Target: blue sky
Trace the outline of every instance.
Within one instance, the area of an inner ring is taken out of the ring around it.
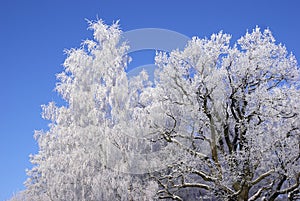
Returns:
[[[24,188],[23,183],[26,178],[25,169],[30,167],[28,155],[37,152],[37,145],[32,137],[34,130],[47,129],[47,122],[42,119],[40,105],[59,98],[53,90],[56,80],[54,75],[62,70],[62,64],[66,56],[62,50],[74,47],[78,47],[82,40],[92,36],[92,32],[87,30],[87,24],[84,18],[91,19],[102,18],[108,25],[120,18],[121,28],[125,31],[140,28],[160,28],[173,30],[191,37],[195,35],[202,37],[221,31],[232,34],[234,41],[248,30],[252,30],[257,25],[263,28],[270,28],[278,42],[285,44],[296,56],[300,61],[300,1],[296,0],[281,1],[277,0],[253,0],[249,1],[233,0],[218,0],[212,1],[196,0],[174,1],[168,0],[162,1],[154,0],[148,1],[118,0],[47,0],[0,0],[0,84],[1,88],[0,111],[0,200],[4,200],[10,197],[13,193]],[[147,64],[151,58],[144,56],[145,60],[140,59],[135,65]]]

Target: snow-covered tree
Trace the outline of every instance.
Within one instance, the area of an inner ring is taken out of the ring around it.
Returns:
[[[117,23],[110,26],[105,25],[102,21],[90,22],[90,27],[94,32],[94,39],[84,41],[80,48],[68,50],[63,72],[57,75],[59,82],[55,88],[66,102],[65,106],[58,106],[53,101],[43,107],[43,118],[50,120],[49,131],[36,131],[35,136],[39,145],[39,152],[30,158],[35,167],[28,171],[27,189],[21,194],[28,200],[90,200],[210,200],[273,200],[283,198],[292,200],[299,196],[300,168],[300,106],[297,102],[300,96],[299,71],[295,57],[287,52],[284,46],[276,43],[270,31],[266,30],[262,32],[257,28],[243,37],[231,48],[230,43],[230,36],[222,33],[212,35],[210,39],[193,38],[183,51],[176,50],[170,53],[157,52],[156,61],[158,67],[155,77],[155,83],[150,83],[146,71],[128,80],[125,69],[129,60],[127,55],[128,45],[119,43],[122,35]]]
[[[300,171],[300,140],[299,69],[295,58],[292,54],[288,54],[286,48],[280,44],[276,44],[270,30],[261,31],[258,27],[238,40],[234,46],[230,48],[230,36],[222,33],[212,35],[210,39],[200,39],[196,37],[190,41],[184,51],[174,51],[170,53],[158,53],[156,61],[159,68],[156,74],[156,80],[155,87],[141,94],[141,101],[144,105],[145,119],[158,140],[162,140],[172,144],[177,151],[177,159],[172,164],[168,164],[167,170],[155,173],[152,177],[160,183],[159,197],[177,200],[186,200],[185,196],[193,191],[201,197],[225,200],[273,200],[284,197],[293,200],[299,193]]]
[[[94,32],[94,40],[85,40],[80,48],[67,51],[67,58],[64,63],[65,70],[57,76],[59,82],[55,88],[65,101],[67,105],[59,107],[53,101],[43,107],[43,118],[51,121],[48,131],[36,131],[35,135],[39,146],[39,152],[31,157],[31,161],[35,166],[28,172],[29,178],[26,183],[28,197],[32,200],[90,200],[132,200],[133,198],[141,200],[150,200],[155,196],[150,193],[158,186],[143,179],[143,186],[139,185],[142,176],[137,177],[122,173],[113,167],[107,167],[110,161],[116,162],[110,152],[116,146],[120,134],[118,130],[124,119],[130,116],[131,99],[136,91],[129,91],[129,85],[125,71],[128,58],[126,54],[128,46],[119,43],[121,32],[118,27],[117,23],[109,27],[100,21],[96,22],[90,22],[90,27]],[[122,169],[122,165],[114,167]],[[111,143],[107,145],[108,139]]]

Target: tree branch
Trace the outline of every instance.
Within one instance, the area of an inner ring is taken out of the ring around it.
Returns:
[[[209,186],[205,184],[195,183],[184,183],[179,185],[175,185],[172,187],[179,188],[186,188],[190,187],[199,188],[207,190],[210,190],[210,187]]]
[[[260,182],[261,181],[265,178],[269,176],[270,175],[272,175],[270,174],[274,172],[273,168],[272,170],[269,170],[269,171],[262,174],[257,178],[253,181],[251,182],[251,186],[252,186]]]

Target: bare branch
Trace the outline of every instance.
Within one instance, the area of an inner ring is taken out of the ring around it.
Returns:
[[[271,175],[274,171],[273,169],[271,170],[269,170],[269,171],[262,174],[257,178],[253,181],[252,180],[251,185],[254,185],[260,182],[261,181],[265,178]]]
[[[196,170],[192,170],[191,173],[197,174],[199,176],[204,180],[207,181],[215,181],[218,179],[207,175],[207,173],[202,172],[204,171]]]
[[[207,190],[210,190],[210,187],[208,185],[199,183],[185,183],[178,185],[174,185],[174,187],[179,188],[186,188],[190,187],[199,188]]]

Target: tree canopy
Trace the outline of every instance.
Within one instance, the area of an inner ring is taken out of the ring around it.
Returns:
[[[262,31],[257,26],[251,33],[247,33],[231,46],[231,36],[222,32],[203,39],[195,37],[190,40],[183,51],[158,52],[155,59],[157,67],[153,84],[144,70],[137,77],[127,78],[126,68],[130,59],[127,53],[129,46],[125,43],[119,44],[122,33],[117,23],[109,26],[99,20],[88,24],[94,32],[94,39],[85,40],[79,48],[68,50],[63,72],[57,75],[58,80],[56,90],[67,104],[60,106],[53,102],[43,106],[43,117],[51,122],[47,131],[35,131],[35,137],[39,146],[39,152],[30,157],[34,167],[28,171],[27,189],[22,193],[29,200],[181,200],[273,200],[283,198],[294,200],[299,197],[300,167],[300,107],[298,103],[300,96],[299,68],[295,57],[281,44],[276,43],[271,31],[267,29]]]

